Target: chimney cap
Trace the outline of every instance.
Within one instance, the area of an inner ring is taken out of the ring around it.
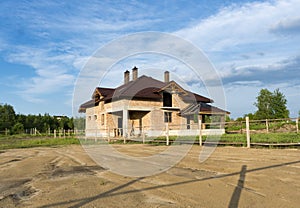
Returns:
[[[124,84],[127,84],[130,80],[129,76],[130,74],[130,73],[127,69],[124,73]]]

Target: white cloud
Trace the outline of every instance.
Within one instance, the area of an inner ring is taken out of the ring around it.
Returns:
[[[300,17],[300,4],[298,0],[279,0],[277,1],[273,1],[249,3],[241,6],[231,6],[223,9],[215,15],[203,20],[197,25],[190,28],[185,28],[175,33],[190,40],[195,43],[206,51],[225,51],[227,48],[231,50],[235,47],[241,46],[245,44],[263,44],[267,42],[272,42],[280,38],[270,32],[270,30],[275,25],[289,18],[295,19]]]
[[[35,75],[29,78],[19,77],[19,81],[16,85],[17,88],[19,88],[18,92],[21,97],[28,101],[33,102],[42,102],[43,100],[41,97],[44,95],[50,94],[54,92],[59,92],[65,88],[73,85],[75,79],[73,74],[69,72],[72,71],[68,66],[74,59],[73,55],[68,55],[64,54],[60,55],[50,55],[50,50],[44,49],[40,49],[22,46],[17,47],[14,53],[10,53],[7,57],[7,61],[15,63],[24,64],[32,67],[35,71]]]
[[[270,29],[271,32],[288,35],[290,34],[291,35],[299,34],[300,32],[300,18],[298,17],[294,18],[292,18],[284,19],[280,21]]]
[[[222,78],[227,97],[227,102],[233,117],[241,116],[244,114],[254,111],[253,103],[260,88],[278,87],[288,95],[294,86],[297,90],[299,87],[298,71],[299,67],[299,44],[300,38],[299,34],[300,30],[299,24],[300,16],[300,2],[297,0],[272,0],[268,1],[234,5],[221,9],[218,13],[200,21],[199,23],[176,32],[174,33],[190,41],[203,50],[213,62]],[[289,103],[296,103],[300,95],[296,93],[296,96],[288,96]],[[293,117],[298,106],[289,105]],[[191,82],[193,77],[189,77]]]
[[[300,13],[300,2],[297,0],[279,0],[272,1],[248,3],[243,5],[234,5],[222,9],[216,14],[206,19],[202,20],[197,25],[177,31],[176,34],[189,40],[205,51],[213,62],[222,77],[230,80],[231,77],[238,78],[239,76],[243,79],[235,81],[247,81],[247,74],[253,76],[254,70],[257,74],[257,77],[262,74],[266,74],[267,71],[280,71],[287,70],[284,66],[283,61],[292,59],[300,55],[298,44],[300,40],[300,36],[293,36],[293,38],[287,38],[277,33],[281,32],[285,34],[300,31],[299,25]],[[283,75],[282,80],[284,83],[286,80]],[[250,80],[254,82],[260,80]]]

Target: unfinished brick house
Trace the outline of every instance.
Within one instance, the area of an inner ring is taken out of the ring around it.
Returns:
[[[148,136],[157,136],[164,135],[164,131],[167,123],[168,123],[170,135],[196,135],[199,130],[198,119],[202,121],[203,134],[213,131],[216,133],[224,133],[224,128],[207,129],[205,123],[213,115],[217,117],[219,121],[224,121],[225,117],[229,112],[209,105],[213,100],[195,93],[188,91],[184,89],[174,81],[169,80],[170,76],[168,70],[164,74],[164,81],[160,81],[145,75],[138,77],[138,68],[134,67],[132,70],[132,80],[130,80],[130,71],[124,71],[124,84],[116,88],[110,88],[98,87],[94,90],[91,100],[81,105],[79,111],[86,114],[86,136],[96,137],[119,136],[138,136],[144,133]]]

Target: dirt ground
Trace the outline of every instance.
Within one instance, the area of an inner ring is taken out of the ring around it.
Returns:
[[[143,178],[134,178],[117,175],[101,167],[91,160],[80,145],[52,148],[37,148],[0,151],[0,207],[131,207],[240,207],[299,207],[300,201],[300,149],[250,149],[238,147],[218,147],[205,162],[199,164],[198,159],[201,147],[195,145],[184,159],[174,167],[163,173]],[[114,147],[124,152],[143,155],[144,152],[153,152],[167,148],[163,146],[135,145],[114,145]]]

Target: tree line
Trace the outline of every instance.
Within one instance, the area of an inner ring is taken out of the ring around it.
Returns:
[[[32,115],[16,114],[14,109],[12,105],[6,104],[0,104],[0,132],[8,131],[12,134],[16,134],[25,133],[26,131],[30,131],[30,129],[36,128],[39,132],[44,133],[49,131],[49,129],[52,130],[57,129],[55,130],[62,129],[68,130],[76,128],[81,129],[85,128],[85,118],[70,118],[66,116],[52,116],[47,113],[43,115],[40,114],[36,115]]]

